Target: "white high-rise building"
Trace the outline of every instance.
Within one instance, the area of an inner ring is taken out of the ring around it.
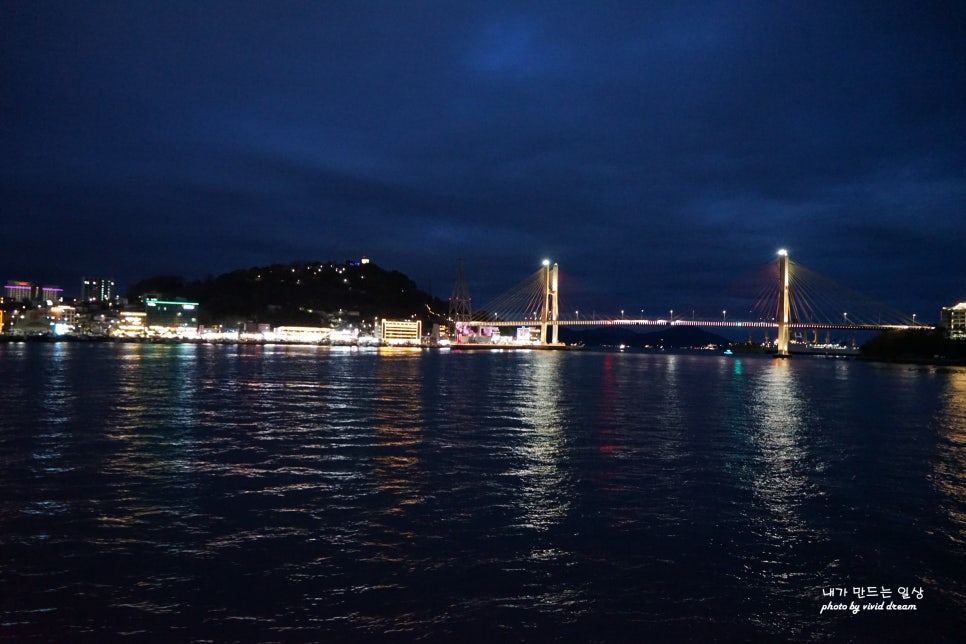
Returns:
[[[941,326],[945,328],[949,338],[966,339],[966,301],[950,307],[943,307],[941,310]]]

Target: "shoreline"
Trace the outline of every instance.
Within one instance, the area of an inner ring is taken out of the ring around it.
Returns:
[[[194,338],[146,338],[91,336],[28,336],[24,337],[0,335],[0,345],[21,343],[30,344],[64,343],[75,344],[152,344],[171,345],[175,344],[214,345],[266,345],[369,348],[375,349],[400,347],[439,350],[476,352],[483,351],[556,351],[570,351],[596,348],[592,346],[560,343],[541,345],[531,345],[464,343],[445,346],[429,344],[405,345],[338,343],[311,343],[283,340],[240,339],[232,340],[221,339],[213,340]],[[796,353],[789,357],[794,358],[834,357],[889,364],[938,367],[966,367],[966,359],[957,357],[919,356],[909,354],[898,356],[826,353]],[[734,356],[749,356],[753,355],[774,357],[774,353],[735,351]]]
[[[892,358],[881,356],[863,356],[861,355],[856,358],[865,362],[876,362],[880,363],[919,366],[950,367],[966,367],[966,359],[929,358],[910,356]]]

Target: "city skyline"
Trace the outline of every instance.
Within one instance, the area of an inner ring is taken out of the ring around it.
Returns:
[[[3,81],[4,137],[0,178],[7,231],[0,243],[0,278],[37,280],[74,290],[84,275],[111,275],[122,288],[152,274],[179,274],[191,279],[247,267],[303,260],[329,261],[365,255],[414,279],[422,290],[446,298],[462,256],[471,296],[482,301],[503,292],[549,257],[560,264],[571,303],[602,308],[683,306],[716,297],[786,247],[800,263],[923,320],[966,298],[964,245],[966,81],[963,8],[935,3],[881,3],[876,8],[762,3],[573,4],[550,8],[531,3],[292,5],[207,2],[163,5],[8,3]]]

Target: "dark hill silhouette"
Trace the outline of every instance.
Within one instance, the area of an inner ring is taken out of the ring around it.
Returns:
[[[948,338],[945,329],[938,328],[930,331],[918,329],[886,331],[866,342],[860,349],[860,355],[866,359],[899,362],[940,364],[966,364],[966,341]]]
[[[200,303],[200,324],[234,324],[240,321],[278,325],[315,325],[328,323],[336,319],[354,318],[371,323],[377,316],[398,319],[413,316],[428,323],[441,321],[437,314],[446,314],[446,303],[420,290],[412,280],[398,271],[389,271],[373,263],[345,262],[297,262],[238,270],[189,282],[179,277],[161,276],[145,279],[128,288],[128,297],[132,302],[150,293],[168,299],[182,298]]]

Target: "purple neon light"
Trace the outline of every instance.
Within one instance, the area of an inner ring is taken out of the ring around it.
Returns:
[[[30,286],[18,285],[14,285],[8,284],[4,286],[7,289],[12,289],[29,290],[34,288]],[[55,287],[41,287],[40,290],[43,291],[63,291],[63,288]]]

